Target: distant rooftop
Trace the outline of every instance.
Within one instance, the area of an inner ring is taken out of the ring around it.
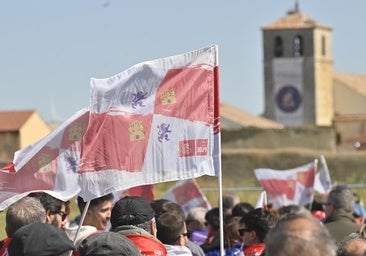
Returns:
[[[283,125],[276,122],[272,120],[259,116],[250,114],[231,105],[227,103],[221,102],[220,106],[221,128],[225,130],[239,129],[245,127],[271,128],[280,129],[284,127]]]
[[[333,75],[333,79],[338,82],[339,82],[361,95],[366,96],[366,75],[361,75],[345,73],[334,73]]]
[[[309,28],[314,28],[319,27],[331,30],[331,28],[327,26],[321,24],[316,21],[306,14],[300,11],[297,2],[294,9],[287,12],[285,16],[281,18],[274,22],[262,27],[263,30],[288,29]]]
[[[35,111],[33,110],[26,110],[22,111],[0,111],[0,130],[1,132],[10,131],[18,131]]]

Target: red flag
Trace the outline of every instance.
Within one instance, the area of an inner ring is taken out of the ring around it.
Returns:
[[[207,210],[211,209],[211,205],[204,194],[202,192],[197,182],[193,179],[189,179],[187,180],[183,180],[178,182],[165,192],[160,198],[167,199],[180,205],[181,205],[185,213],[187,214],[191,208],[196,207],[202,207],[207,209]]]
[[[128,194],[132,196],[139,196],[144,198],[149,201],[153,201],[155,198],[154,189],[154,185],[150,184],[151,185],[143,185],[131,188],[129,190]]]
[[[310,163],[293,169],[280,171],[279,170],[265,169],[264,168],[255,170],[255,174],[259,182],[263,188],[267,193],[268,197],[275,208],[278,208],[282,206],[291,204],[304,205],[313,202],[313,191],[315,172],[315,163]]]
[[[221,166],[220,149],[217,47],[213,46],[192,52],[138,64],[123,72],[107,79],[91,79],[91,107],[90,124],[83,140],[82,155],[79,180],[81,195],[86,201],[117,190],[123,190],[142,185],[197,177],[203,175],[219,175]]]
[[[25,196],[31,192],[38,191],[44,191],[61,200],[68,200],[77,194],[80,190],[77,180],[78,176],[77,171],[80,159],[80,147],[82,137],[87,128],[89,117],[89,113],[87,109],[83,109],[75,114],[44,138],[15,153],[11,169],[2,170],[0,173],[0,210],[3,210],[20,198]]]

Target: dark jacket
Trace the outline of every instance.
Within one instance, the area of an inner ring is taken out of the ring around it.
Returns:
[[[351,233],[358,232],[360,228],[361,227],[357,224],[356,224],[353,216],[340,209],[330,216],[327,217],[323,225],[327,228],[331,235],[336,241],[337,242],[341,241],[344,237]]]

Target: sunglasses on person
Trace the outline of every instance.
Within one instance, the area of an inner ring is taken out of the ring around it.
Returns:
[[[244,228],[238,230],[241,237],[242,235],[243,237],[244,232],[251,232],[252,230]]]
[[[61,217],[62,221],[64,221],[67,217],[67,213],[66,213],[62,211],[57,211],[53,213],[55,214],[59,214]]]

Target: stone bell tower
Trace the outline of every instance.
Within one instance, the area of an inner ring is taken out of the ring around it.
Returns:
[[[264,116],[289,127],[314,125],[319,126],[327,126],[331,125],[334,113],[333,94],[333,68],[331,28],[320,24],[299,10],[297,3],[294,10],[289,11],[285,16],[270,24],[262,27],[263,38],[264,64],[265,102],[265,109]]]

